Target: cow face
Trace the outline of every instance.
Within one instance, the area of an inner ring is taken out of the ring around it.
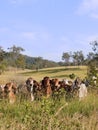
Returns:
[[[26,85],[31,86],[33,86],[33,78],[28,78],[26,81]]]
[[[15,84],[11,82],[7,83],[4,87],[4,91],[7,95],[9,92],[13,92],[15,94],[17,89]]]
[[[31,77],[27,79],[26,82],[27,90],[30,92],[34,91],[33,90],[33,84],[34,84],[33,80],[34,82],[33,77],[32,79]]]
[[[4,87],[4,97],[9,99],[9,101],[11,104],[15,102],[16,100],[16,93],[17,87],[15,83],[11,82],[7,83]]]
[[[52,79],[51,82],[51,87],[53,91],[55,91],[59,89],[60,87],[60,83],[58,79],[56,78],[54,79]]]

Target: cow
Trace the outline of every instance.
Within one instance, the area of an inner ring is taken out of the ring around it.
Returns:
[[[15,103],[16,99],[17,86],[16,83],[12,82],[9,82],[5,84],[3,94],[4,98],[8,98],[10,104],[11,102],[11,104]]]
[[[61,83],[62,89],[63,87],[66,93],[65,95],[66,99],[68,99],[72,97],[73,95],[72,91],[73,93],[73,86],[72,88],[73,82],[67,79],[63,79]]]
[[[38,92],[41,88],[39,83],[31,77],[29,77],[26,81],[26,86],[27,90],[30,94],[31,98],[31,101],[34,101],[35,97],[36,94],[37,96],[37,90]]]
[[[86,97],[87,95],[87,87],[85,83],[85,81],[84,81],[79,77],[77,77],[74,82],[73,85],[73,94],[77,97],[79,97],[79,101],[80,101],[85,98],[83,97]]]
[[[78,95],[79,97],[79,101],[83,100],[87,95],[87,88],[85,84],[85,83],[82,82],[79,86],[79,91],[78,89],[79,93]]]
[[[51,88],[53,92],[58,90],[60,87],[60,83],[59,79],[55,78],[50,80]]]
[[[52,92],[51,85],[51,81],[49,77],[47,76],[46,76],[42,79],[41,84],[41,85],[43,96],[44,94],[47,98],[51,96]]]
[[[0,85],[0,99],[2,99],[4,94],[4,86],[6,85]]]
[[[76,78],[73,82],[72,87],[73,97],[78,97],[78,91],[80,87],[80,85],[82,81],[80,77],[76,77]]]
[[[81,83],[82,81],[80,77],[78,77],[74,80],[73,89],[77,89]]]

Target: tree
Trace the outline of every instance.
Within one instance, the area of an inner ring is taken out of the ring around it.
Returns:
[[[87,73],[88,78],[90,81],[92,85],[94,85],[98,86],[98,68],[97,70],[98,64],[98,42],[96,41],[94,41],[90,43],[92,46],[92,48],[93,52],[89,54],[91,55],[89,55],[91,59],[89,61]],[[93,81],[93,77],[97,78],[96,79],[96,85],[95,82]]]
[[[2,62],[4,58],[4,51],[0,45],[0,62]]]
[[[17,56],[16,64],[18,68],[20,68],[24,69],[25,67],[25,57],[23,55],[19,54],[18,58]]]
[[[5,52],[0,45],[0,74],[1,74],[5,71],[6,67],[6,63],[4,61]]]
[[[20,63],[19,64],[19,59],[22,59],[23,61],[23,57],[19,57],[21,58],[18,57],[22,55],[20,55],[22,51],[23,53],[24,49],[22,47],[18,47],[14,45],[12,47],[8,48],[10,52],[9,51],[10,55],[10,58],[11,62],[14,67],[18,67]]]
[[[98,54],[98,42],[96,41],[94,41],[90,43],[92,46],[92,50],[96,53],[94,54]]]
[[[63,53],[62,58],[62,60],[64,60],[66,65],[69,65],[70,55],[68,52],[64,52],[66,53]]]
[[[78,52],[74,52],[72,56],[74,64],[77,65],[82,65],[84,61],[84,56],[82,51],[76,51]]]
[[[37,57],[36,59],[35,57],[36,65],[36,71],[39,71],[40,68],[42,68],[42,57]]]
[[[89,61],[94,59],[94,53],[93,52],[89,52],[87,56],[87,60]]]

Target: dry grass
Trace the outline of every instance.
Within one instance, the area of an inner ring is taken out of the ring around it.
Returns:
[[[44,69],[40,69],[38,72],[35,70],[20,70],[10,71],[12,70],[2,73],[4,74],[0,75],[0,84],[5,84],[5,83],[10,81],[13,80],[17,81],[18,82],[24,82],[27,78],[31,76],[32,77],[38,81],[39,81],[45,76],[49,76],[51,78],[58,78],[60,79],[69,78],[69,74],[70,74],[74,73],[75,75],[80,77],[83,78],[86,76],[87,72],[87,67],[85,66],[80,66],[78,67],[74,66],[71,66],[67,67],[57,67]]]
[[[14,104],[9,104],[7,100],[1,100],[0,103],[0,130],[97,130],[98,128],[98,94],[95,89],[94,91],[90,90],[88,96],[83,101],[79,102],[78,99],[72,99],[66,102],[65,97],[64,99],[63,95],[60,101],[56,100],[55,101],[50,98],[50,99],[43,98],[41,101],[35,101],[31,103],[30,101],[26,101],[20,102],[19,100]],[[84,78],[86,75],[87,71],[85,66],[76,67],[72,67],[68,66],[70,67],[58,67],[54,68],[42,69],[37,72],[34,70],[28,70],[10,71],[3,73],[5,74],[0,75],[0,84],[4,84],[10,80],[14,80],[19,83],[24,82],[27,78],[31,76],[32,77],[38,81],[40,81],[44,76],[48,76],[52,78],[57,78],[61,79],[65,78],[69,78],[68,76],[73,73],[77,76]]]

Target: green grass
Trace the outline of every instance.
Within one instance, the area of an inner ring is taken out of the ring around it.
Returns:
[[[98,120],[98,98],[95,97],[98,95],[93,95],[91,92],[86,99],[84,101],[80,102],[76,99],[75,100],[73,99],[70,101],[68,101],[68,105],[64,105],[66,104],[66,99],[65,101],[62,97],[60,101],[55,101],[51,99],[48,99],[44,98],[40,101],[36,101],[32,102],[28,101],[20,102],[17,101],[16,103],[12,105],[10,104],[6,101],[5,102],[3,101],[0,102],[0,130],[14,130],[12,129],[19,130],[17,129],[26,130],[42,130],[40,129],[47,130],[51,129],[53,130],[57,130],[55,129],[62,130],[86,130],[93,130],[97,130],[98,126],[97,122]]]
[[[1,75],[0,76],[0,84],[3,84],[12,80],[14,80],[18,82],[24,82],[27,78],[31,76],[32,77],[36,80],[38,81],[42,80],[44,76],[49,76],[51,78],[59,78],[60,80],[65,78],[69,78],[69,75],[73,73],[77,76],[80,76],[78,77],[84,78],[86,76],[87,72],[87,67],[85,66],[78,66],[80,67],[72,66],[74,67],[68,66],[70,67],[58,67],[43,69],[39,69],[38,73],[36,70],[25,70],[11,71],[5,72]]]
[[[53,100],[52,98],[46,99],[44,96],[41,101],[37,101],[31,102],[28,100],[24,100],[20,101],[18,96],[17,95],[17,100],[15,104],[10,104],[9,105],[8,100],[0,100],[0,130],[97,130],[98,128],[98,94],[97,90],[89,90],[88,96],[82,101],[81,102],[76,98],[72,98],[68,100],[64,98],[66,97],[62,93],[59,101],[58,99]],[[86,75],[86,69],[85,65],[80,67],[60,67],[54,68],[42,69],[37,72],[34,70],[24,70],[18,71],[6,72],[2,75],[0,75],[0,83],[5,83],[10,80],[14,80],[18,83],[25,82],[26,79],[31,76],[32,77],[38,81],[40,81],[44,76],[48,76],[52,78],[60,78],[58,79],[68,78],[69,74],[73,73],[77,76],[79,76],[83,79]],[[68,105],[65,104],[68,103]]]

